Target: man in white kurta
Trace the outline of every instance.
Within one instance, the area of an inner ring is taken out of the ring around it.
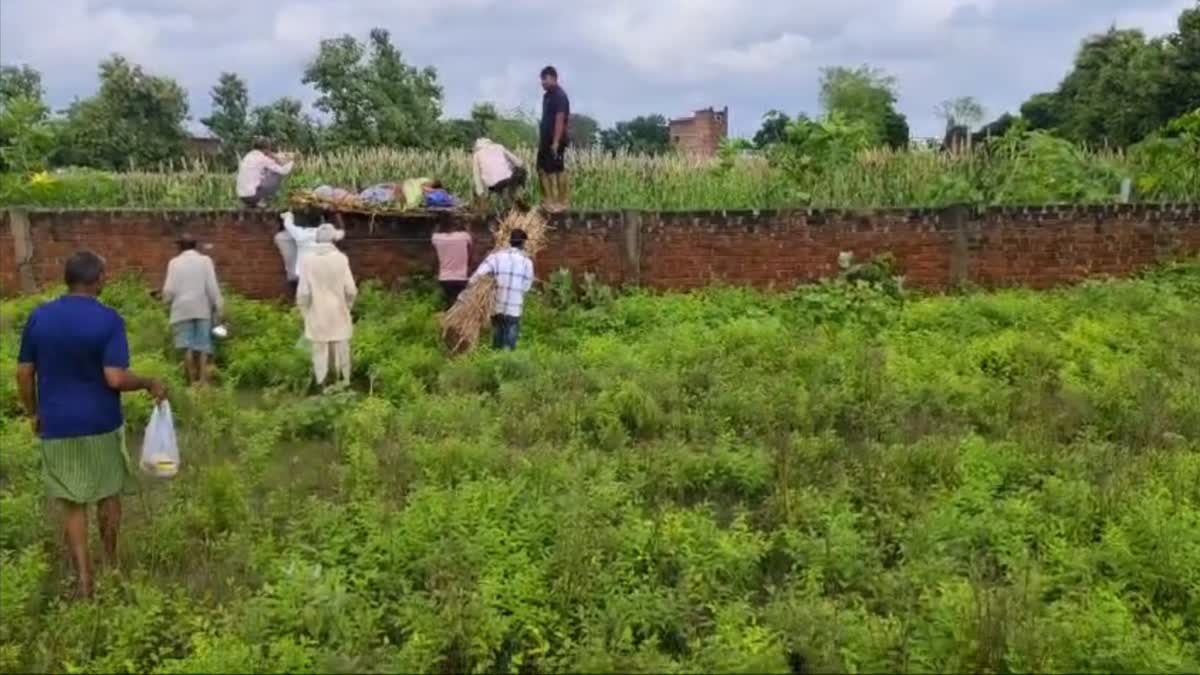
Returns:
[[[347,257],[333,243],[340,232],[330,224],[322,224],[316,231],[316,241],[299,260],[297,302],[305,321],[305,335],[311,344],[315,382],[323,386],[328,373],[331,353],[336,370],[343,384],[349,384],[351,374],[350,341],[353,331],[351,309],[357,295],[357,289]]]

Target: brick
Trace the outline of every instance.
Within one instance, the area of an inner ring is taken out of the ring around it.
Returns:
[[[860,260],[891,251],[912,286],[936,291],[950,283],[953,261],[965,254],[966,280],[985,286],[1053,287],[1097,275],[1125,276],[1162,260],[1200,254],[1200,205],[1115,205],[1109,206],[995,207],[967,210],[965,220],[947,220],[939,210],[680,212],[642,215],[641,281],[647,288],[688,290],[714,281],[780,290],[836,273],[837,256],[848,249]],[[46,211],[30,211],[35,279],[43,286],[59,283],[63,261],[77,249],[89,248],[107,257],[113,275],[141,270],[148,284],[161,284],[167,261],[175,254],[174,237],[186,230],[208,244],[224,283],[247,296],[263,298],[279,295],[283,268],[272,240],[279,225],[276,214],[232,211]],[[376,278],[389,285],[436,272],[436,258],[428,241],[433,228],[451,215],[376,218],[348,218],[344,247],[360,279]],[[608,283],[619,285],[632,281],[624,253],[624,215],[615,211],[556,215],[549,245],[534,263],[541,278],[562,267],[580,277],[589,271]],[[0,294],[18,293],[18,278],[7,212],[0,211]],[[471,259],[477,264],[492,242],[485,223],[466,220],[478,243]],[[966,247],[955,250],[959,226],[966,234]]]

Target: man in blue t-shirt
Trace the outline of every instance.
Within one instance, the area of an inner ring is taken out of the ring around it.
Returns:
[[[68,294],[35,309],[26,323],[20,347],[17,377],[21,401],[41,442],[43,474],[48,496],[62,503],[68,554],[78,576],[80,596],[89,597],[94,590],[87,541],[87,505],[97,503],[97,518],[106,564],[117,565],[117,543],[121,514],[120,494],[130,492],[132,478],[124,443],[120,392],[147,390],[160,402],[167,395],[162,383],[129,372],[130,358],[124,321],[118,313],[97,300],[104,281],[104,262],[92,252],[79,252],[69,258],[64,269]]]

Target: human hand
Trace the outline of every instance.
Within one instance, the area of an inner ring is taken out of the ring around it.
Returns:
[[[166,386],[160,381],[156,379],[149,381],[148,390],[149,392],[154,399],[156,403],[160,403],[167,399],[168,392]]]
[[[553,142],[550,147],[552,155],[558,157],[560,144],[557,142]]]

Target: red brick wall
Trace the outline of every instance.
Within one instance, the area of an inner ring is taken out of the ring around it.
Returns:
[[[887,252],[893,253],[911,286],[938,290],[966,281],[988,287],[1019,285],[1043,288],[1101,275],[1122,276],[1167,259],[1200,255],[1200,205],[1140,206],[851,211],[824,210],[788,212],[573,213],[554,217],[548,246],[535,263],[541,279],[565,266],[579,278],[587,272],[610,284],[639,284],[660,289],[690,289],[717,281],[767,288],[785,288],[835,274],[840,251],[853,251],[859,259]],[[185,230],[208,244],[223,283],[254,298],[278,295],[283,285],[282,264],[271,240],[278,227],[275,214],[228,211],[29,211],[34,275],[39,286],[58,283],[66,256],[85,247],[106,256],[112,273],[138,272],[154,285],[161,283],[167,261],[175,254],[174,237]],[[447,214],[421,214],[397,218],[349,218],[344,246],[359,279],[376,278],[390,284],[435,272],[435,258],[428,239],[434,227],[454,217]],[[13,295],[20,287],[9,213],[0,211],[0,292]],[[467,221],[480,244],[476,258],[491,245],[484,222]]]

